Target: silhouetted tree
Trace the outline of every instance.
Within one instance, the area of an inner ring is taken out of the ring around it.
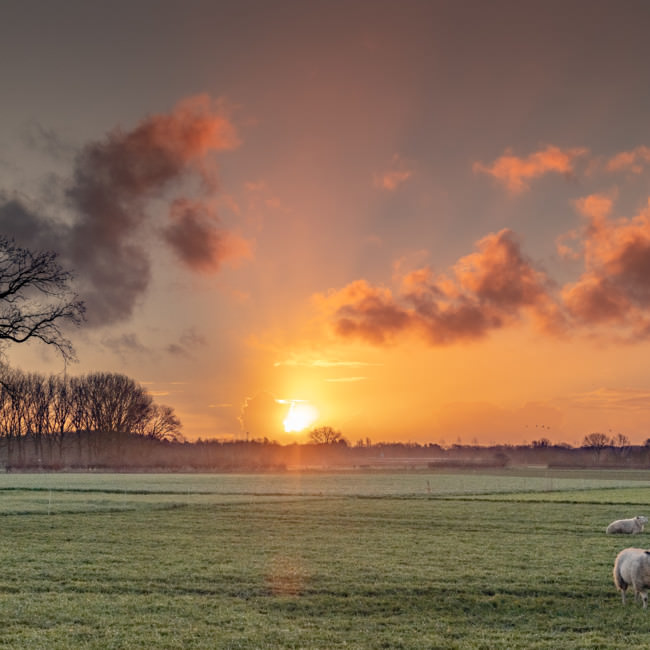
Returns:
[[[91,373],[83,378],[83,382],[86,386],[85,396],[85,404],[89,417],[89,430],[105,432],[131,432],[135,430],[145,421],[149,420],[153,401],[151,396],[138,384],[132,379],[124,375],[113,373]]]
[[[143,446],[133,433],[161,443],[181,440],[181,423],[171,407],[154,403],[152,398],[138,383],[123,375],[107,373],[94,373],[81,377],[52,376],[48,378],[36,373],[26,373],[0,364],[0,439],[6,452],[7,466],[23,466],[36,463],[42,466],[52,462],[54,444],[58,446],[58,461],[81,466],[98,462],[119,463],[127,447]],[[24,448],[26,439],[34,442],[31,454]],[[76,459],[72,459],[70,453],[76,441]],[[69,455],[64,459],[65,450]]]
[[[160,440],[176,441],[180,441],[184,438],[181,433],[181,424],[180,419],[176,416],[172,407],[165,405],[152,404],[149,413],[148,419],[142,421],[141,425],[137,427],[134,431],[149,438]]]
[[[331,426],[324,426],[313,429],[308,435],[311,441],[317,444],[330,444],[338,442],[342,439],[342,433],[333,429]]]
[[[585,447],[593,449],[596,455],[597,461],[600,462],[600,457],[603,450],[611,445],[611,440],[606,434],[598,432],[594,432],[585,436],[583,443],[583,447]]]
[[[61,325],[66,322],[78,325],[82,322],[85,311],[84,305],[71,290],[70,285],[73,276],[58,264],[56,253],[49,251],[35,252],[16,246],[14,241],[0,235],[0,342],[22,343],[31,340],[39,340],[45,344],[54,346],[66,361],[74,360],[74,350],[71,342],[62,332]]]
[[[72,380],[66,377],[62,377],[51,375],[48,380],[49,392],[51,398],[50,411],[50,433],[48,440],[50,447],[55,443],[58,449],[58,456],[60,462],[63,458],[63,444],[67,434],[73,431],[74,416],[74,412]],[[52,459],[52,452],[50,452],[50,462]]]
[[[618,433],[612,439],[612,443],[616,448],[618,453],[621,458],[625,457],[629,453],[630,447],[630,441],[629,437],[622,433]]]
[[[611,445],[611,440],[606,434],[598,432],[594,432],[589,434],[585,436],[583,442],[583,446],[586,447],[602,449]]]
[[[617,435],[613,437],[612,441],[615,446],[622,448],[629,447],[630,443],[629,437],[622,433],[618,433]]]

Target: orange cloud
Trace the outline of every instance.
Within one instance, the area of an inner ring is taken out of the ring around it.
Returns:
[[[504,230],[496,234],[490,234],[478,242],[478,251],[461,259],[454,267],[455,274],[462,289],[474,295],[481,303],[498,305],[500,309],[508,310],[523,305],[532,305],[546,292],[544,286],[546,279],[543,273],[534,269],[528,260],[523,257],[519,244],[512,231]]]
[[[562,298],[572,317],[582,324],[595,325],[610,322],[623,323],[630,327],[634,336],[646,336],[650,322],[646,313],[650,305],[650,207],[634,218],[611,219],[601,210],[582,210],[588,221],[584,235],[584,258],[585,270],[577,282],[567,285],[562,292]],[[587,204],[582,206],[603,204]]]
[[[592,273],[585,273],[578,282],[566,285],[562,291],[562,298],[572,317],[584,324],[593,324],[607,322],[623,322],[624,316],[630,309],[630,305],[621,292],[611,283],[607,279]]]
[[[505,186],[511,193],[516,194],[528,189],[530,180],[537,178],[552,172],[570,176],[574,175],[574,163],[577,158],[587,153],[588,149],[583,148],[563,149],[549,144],[545,149],[532,153],[526,158],[517,157],[509,150],[490,165],[485,165],[479,162],[474,163],[473,171],[490,175]]]
[[[405,331],[410,327],[412,315],[394,302],[392,294],[388,289],[371,287],[362,279],[349,285],[338,292],[331,293],[325,302],[336,309],[336,332],[343,337],[356,337],[364,339],[375,344],[383,344],[390,341],[396,333]]]
[[[400,294],[395,298],[389,289],[372,287],[362,280],[351,284],[341,290],[320,298],[320,302],[333,316],[336,331],[340,336],[360,338],[374,344],[390,343],[397,336],[410,332],[424,336],[432,345],[442,345],[464,340],[478,339],[521,318],[524,311],[530,312],[539,323],[546,327],[557,317],[548,290],[549,280],[524,257],[514,234],[507,229],[498,233],[489,235],[478,242],[476,252],[461,259],[453,268],[453,277],[437,276],[428,268],[420,269],[406,275],[403,279]]]
[[[395,191],[398,187],[412,176],[413,172],[407,165],[399,155],[394,155],[392,162],[392,169],[374,175],[374,185],[378,188],[390,191]]]
[[[580,198],[573,202],[576,209],[582,216],[586,217],[592,221],[600,222],[606,219],[611,212],[617,192],[613,191],[609,195],[601,194],[596,194]],[[582,237],[583,234],[580,229],[574,229],[560,235],[556,238],[556,248],[560,256],[566,259],[577,260],[581,258],[584,254],[584,241]],[[571,242],[575,245],[569,245],[565,242]]]
[[[396,190],[398,186],[408,179],[413,174],[409,171],[388,171],[381,175],[375,175],[375,186],[391,191]]]
[[[606,169],[611,172],[628,171],[639,175],[643,170],[645,165],[650,163],[650,148],[646,146],[640,146],[628,152],[621,152],[610,159],[607,164]]]
[[[611,212],[614,203],[615,193],[614,197],[602,194],[595,194],[580,198],[573,203],[580,214],[591,219],[600,220],[605,219]]]

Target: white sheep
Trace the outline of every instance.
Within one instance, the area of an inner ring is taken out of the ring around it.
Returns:
[[[634,587],[635,599],[640,595],[643,603],[643,608],[647,608],[647,603],[648,597],[647,590],[650,585],[650,551],[637,548],[628,548],[621,551],[616,558],[613,571],[613,576],[615,585],[621,592],[623,605],[626,601],[626,591],[629,586]]]
[[[643,532],[645,524],[648,524],[648,518],[644,516],[637,516],[633,518],[617,520],[609,524],[606,529],[606,534],[635,534]]]

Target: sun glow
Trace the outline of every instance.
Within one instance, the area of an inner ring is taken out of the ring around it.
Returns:
[[[317,420],[319,414],[317,409],[309,403],[298,400],[277,400],[281,403],[290,404],[289,410],[283,422],[285,432],[299,432],[304,430]]]

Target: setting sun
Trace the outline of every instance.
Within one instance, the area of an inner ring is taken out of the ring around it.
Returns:
[[[315,422],[319,414],[315,407],[306,402],[294,400],[278,400],[282,403],[286,403],[290,404],[289,410],[283,422],[285,432],[301,432]]]

